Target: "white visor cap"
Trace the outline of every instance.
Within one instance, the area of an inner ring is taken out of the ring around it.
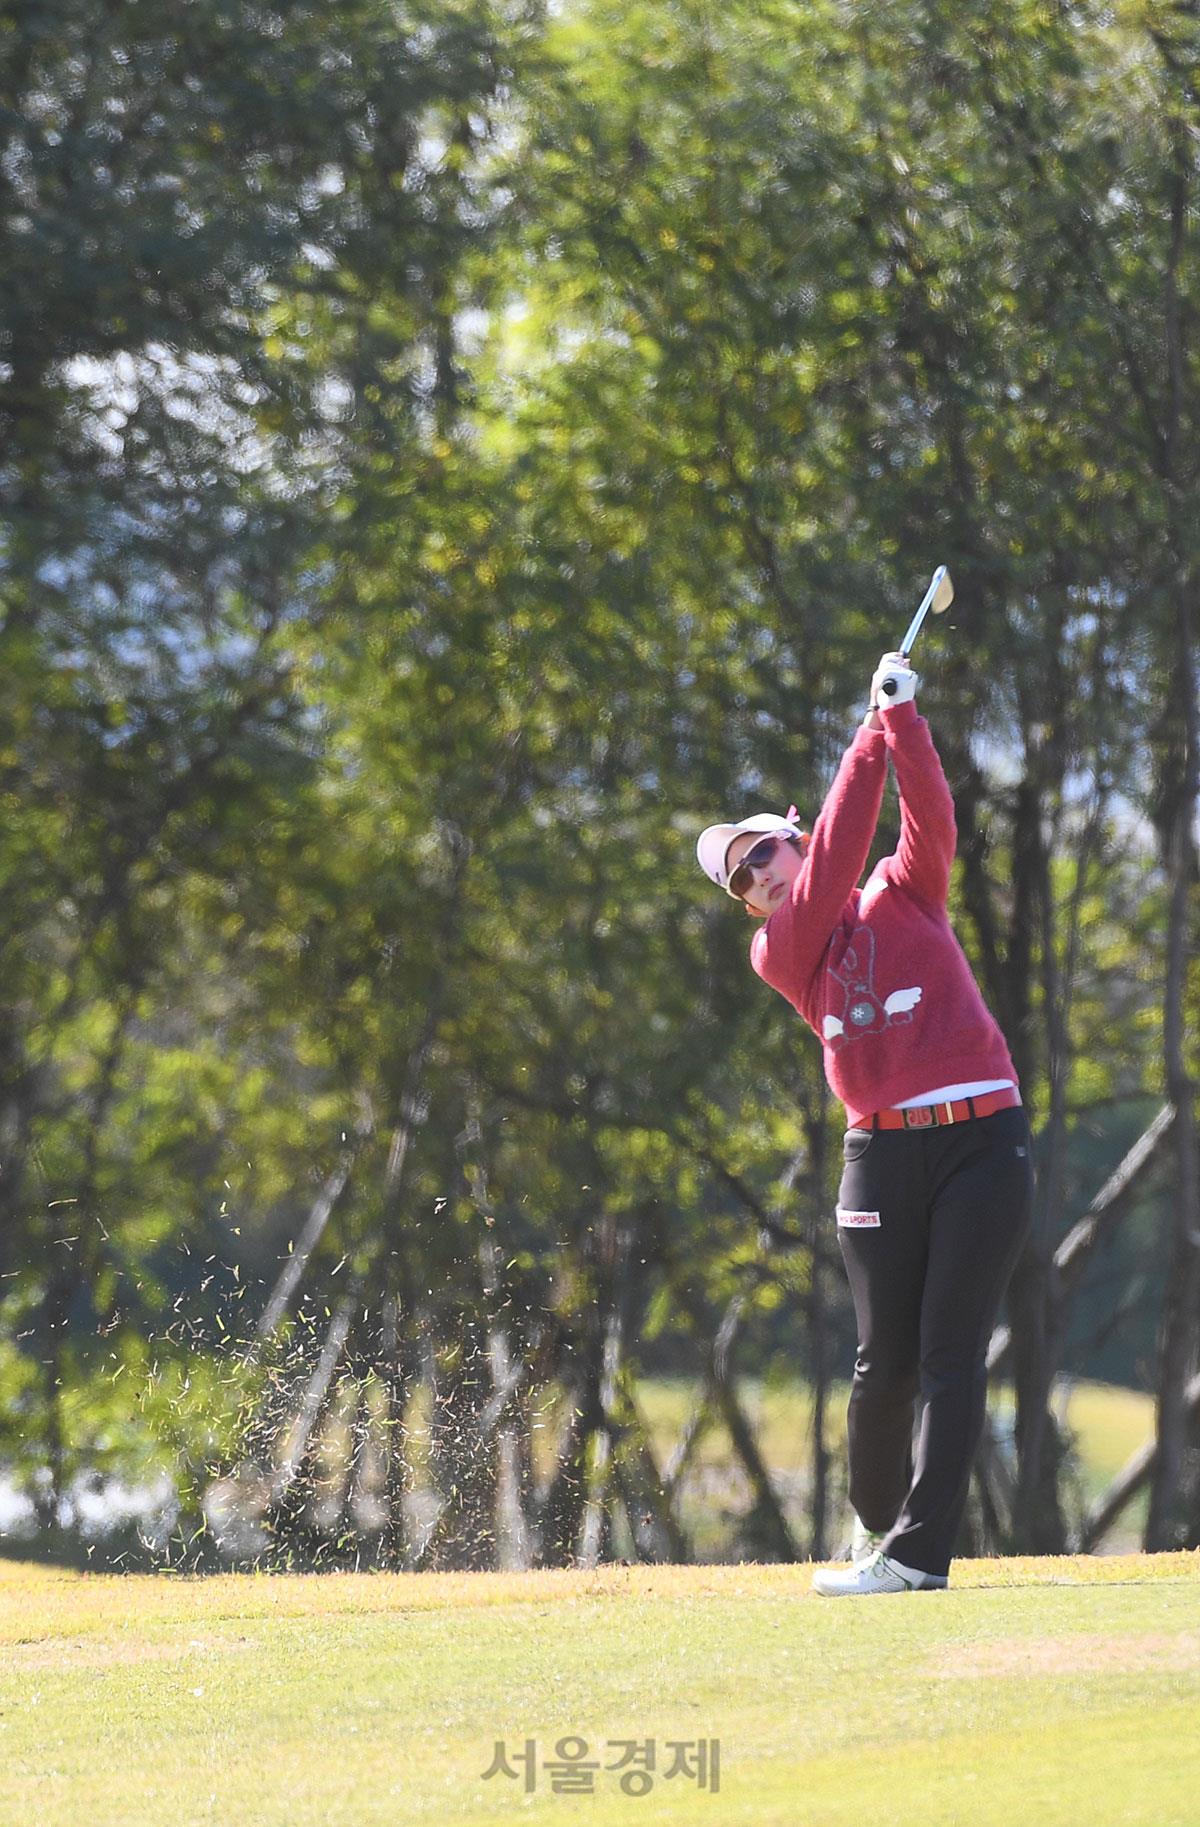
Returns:
[[[728,850],[737,836],[744,833],[765,834],[779,832],[803,839],[807,836],[794,821],[795,809],[790,807],[788,817],[770,813],[755,814],[739,822],[714,824],[703,830],[697,842],[697,857],[701,867],[714,883],[728,891],[729,871],[726,864]]]

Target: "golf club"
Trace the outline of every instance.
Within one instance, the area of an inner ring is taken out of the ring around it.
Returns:
[[[897,650],[907,658],[926,616],[931,610],[935,614],[942,614],[948,609],[954,598],[953,584],[946,565],[941,565],[935,571],[928,589]],[[883,693],[889,696],[894,694],[896,687],[893,680],[885,680],[880,688]]]

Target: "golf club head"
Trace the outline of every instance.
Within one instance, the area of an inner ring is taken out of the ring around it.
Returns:
[[[945,570],[935,592],[930,606],[933,614],[943,614],[950,606],[954,599],[954,587],[949,571]]]

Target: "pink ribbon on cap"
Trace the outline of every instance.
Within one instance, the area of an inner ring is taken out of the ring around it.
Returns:
[[[794,821],[798,816],[798,808],[795,804],[789,806],[786,817],[789,822]]]

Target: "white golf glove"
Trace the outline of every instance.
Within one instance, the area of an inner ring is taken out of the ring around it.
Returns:
[[[904,655],[892,652],[883,656],[872,679],[870,701],[873,708],[885,709],[914,699],[919,680]],[[884,682],[889,682],[890,687],[888,691],[883,690]]]

